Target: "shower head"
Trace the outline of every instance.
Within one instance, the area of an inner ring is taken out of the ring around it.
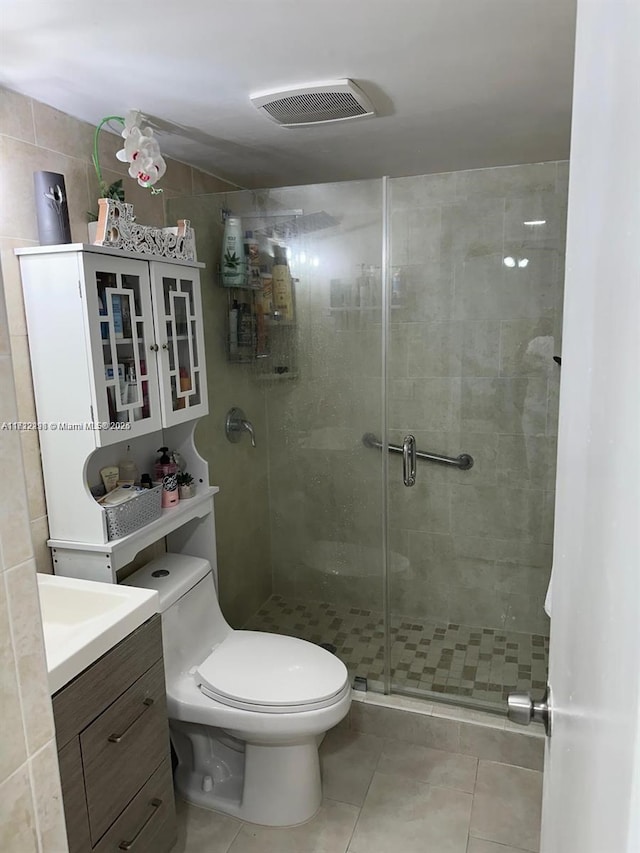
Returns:
[[[340,220],[324,211],[303,215],[296,216],[274,224],[262,229],[256,229],[256,233],[268,236],[274,236],[280,238],[296,237],[327,229],[338,225]]]

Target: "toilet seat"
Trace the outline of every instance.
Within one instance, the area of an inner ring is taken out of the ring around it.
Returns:
[[[195,678],[202,693],[222,704],[242,709],[270,713],[287,713],[324,708],[337,702],[349,688],[348,674],[345,666],[338,658],[316,645],[296,638],[262,632],[232,631],[195,670]]]

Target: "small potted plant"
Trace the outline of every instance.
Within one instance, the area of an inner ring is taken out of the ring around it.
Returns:
[[[193,477],[186,471],[177,474],[179,496],[180,500],[192,498],[195,494],[196,488]]]

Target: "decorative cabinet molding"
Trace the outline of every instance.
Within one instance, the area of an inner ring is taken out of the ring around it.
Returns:
[[[154,324],[158,332],[159,350],[161,368],[158,372],[163,427],[167,427],[208,414],[205,355],[199,271],[152,260],[150,264]]]

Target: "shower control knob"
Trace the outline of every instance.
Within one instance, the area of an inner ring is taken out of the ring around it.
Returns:
[[[524,725],[529,725],[532,721],[543,723],[547,735],[550,735],[551,722],[550,716],[549,689],[548,686],[543,697],[540,701],[534,701],[529,693],[510,693],[507,700],[508,711],[507,715],[509,720],[517,724]]]

